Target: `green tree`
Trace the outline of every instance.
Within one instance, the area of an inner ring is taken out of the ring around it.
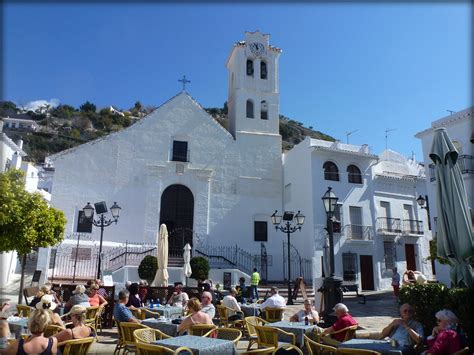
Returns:
[[[46,247],[56,245],[62,241],[66,222],[64,215],[61,211],[48,206],[48,205],[39,193],[30,193],[25,190],[24,185],[25,180],[23,171],[12,169],[0,175],[0,213],[0,252],[5,252],[16,251],[21,262],[21,273],[20,290],[18,300],[18,304],[22,303],[26,257],[36,247]]]
[[[73,106],[69,105],[59,105],[58,107],[54,108],[51,112],[52,115],[57,117],[60,118],[65,118],[65,119],[73,117],[73,116],[76,111],[76,110]]]
[[[83,112],[96,112],[96,105],[88,101],[85,102],[85,103],[80,106],[80,111]]]
[[[138,274],[140,278],[145,280],[150,284],[152,283],[155,277],[158,267],[157,259],[155,256],[147,255],[140,263],[140,264],[138,268]]]

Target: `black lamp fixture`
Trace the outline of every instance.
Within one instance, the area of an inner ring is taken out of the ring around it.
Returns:
[[[338,198],[333,191],[331,187],[328,187],[328,189],[322,198],[325,211],[328,217],[328,218],[332,218],[334,215],[338,200]]]
[[[287,234],[287,242],[288,278],[288,305],[293,305],[292,297],[291,284],[291,267],[290,263],[291,259],[290,254],[290,235],[295,232],[301,230],[303,223],[304,225],[305,217],[299,210],[296,215],[293,211],[284,211],[283,216],[276,214],[279,212],[276,210],[271,216],[272,223],[275,227],[275,229]]]
[[[94,203],[95,209],[88,201],[83,210],[85,218],[91,220],[92,224],[97,227],[101,227],[100,243],[99,250],[98,263],[97,278],[101,280],[101,264],[102,254],[103,234],[104,228],[109,226],[114,223],[117,224],[118,220],[120,216],[121,207],[115,201],[110,210],[112,217],[111,219],[107,219],[106,215],[107,211],[107,206],[105,201]],[[93,219],[95,211],[100,216],[95,220]]]
[[[420,208],[424,209],[428,209],[428,207],[426,205],[426,198],[425,198],[421,195],[420,194],[416,200],[418,204],[420,207]]]

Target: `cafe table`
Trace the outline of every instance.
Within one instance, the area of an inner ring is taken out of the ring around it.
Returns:
[[[21,317],[11,316],[7,318],[7,320],[10,330],[11,333],[14,334],[17,339],[21,337],[22,331],[28,327],[28,319],[30,318],[25,317]]]
[[[255,304],[242,304],[240,305],[241,309],[245,316],[245,317],[252,316],[258,316],[261,309],[259,304],[253,303]]]
[[[390,341],[385,340],[365,339],[350,339],[352,340],[345,341],[339,344],[339,348],[346,348],[361,349],[372,350],[377,351],[383,354],[398,355],[402,354],[402,347],[396,346],[398,347],[392,347]]]
[[[282,330],[294,334],[296,338],[296,344],[300,346],[304,346],[304,334],[311,333],[317,327],[311,324],[307,325],[303,322],[278,321],[278,322],[264,324],[267,326],[281,329]],[[289,342],[290,341],[289,337],[283,334],[279,334],[279,341]]]
[[[159,306],[155,306],[153,307],[149,306],[145,307],[141,307],[142,310],[145,310],[147,316],[151,316],[151,314],[147,312],[146,311],[149,311],[157,313],[169,319],[173,319],[178,318],[183,315],[183,308],[181,307],[165,305],[165,306],[161,305]]]
[[[203,355],[226,354],[232,355],[236,354],[236,350],[233,342],[231,341],[206,337],[188,335],[165,339],[153,342],[153,344],[164,346],[170,348],[174,350],[178,348],[183,346],[188,348],[192,351],[194,355]]]
[[[145,319],[140,323],[151,328],[157,329],[166,334],[172,337],[176,337],[178,334],[178,325],[171,322],[172,321],[167,319],[167,320],[151,318],[149,319]]]

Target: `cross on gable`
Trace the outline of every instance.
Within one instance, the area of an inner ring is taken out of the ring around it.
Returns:
[[[186,79],[186,75],[184,75],[183,78],[178,80],[178,81],[182,83],[183,87],[183,89],[181,90],[185,91],[185,88],[186,84],[191,82],[191,81]]]

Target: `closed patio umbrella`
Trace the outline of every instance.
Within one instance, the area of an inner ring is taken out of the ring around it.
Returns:
[[[474,287],[473,271],[468,261],[469,257],[474,257],[474,238],[470,220],[470,216],[466,191],[460,169],[457,163],[458,153],[444,128],[435,129],[434,139],[430,153],[430,158],[435,163],[436,181],[437,211],[438,211],[436,238],[437,242],[437,254],[441,257],[448,258],[452,264],[451,277],[453,284],[459,287]]]
[[[161,224],[159,231],[157,243],[157,257],[158,267],[153,284],[155,286],[168,287],[168,281],[169,277],[167,269],[168,263],[168,233],[167,228],[165,224]]]
[[[183,259],[184,263],[183,268],[184,275],[186,276],[186,280],[191,276],[192,272],[191,265],[190,266],[191,254],[191,247],[189,243],[187,243],[184,248]]]

